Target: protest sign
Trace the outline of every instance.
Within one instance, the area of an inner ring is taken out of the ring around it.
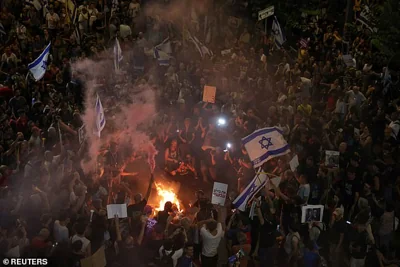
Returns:
[[[339,167],[339,158],[340,154],[339,151],[331,151],[327,150],[326,152],[325,150],[325,166],[331,168],[335,168]]]
[[[204,87],[203,96],[203,102],[214,103],[215,103],[216,89],[217,88],[213,86],[209,86],[205,85]]]
[[[212,198],[211,203],[214,204],[225,205],[225,201],[228,189],[228,185],[226,184],[215,182],[214,181],[214,185],[212,194]]]
[[[304,205],[306,206],[302,206],[302,210],[301,223],[312,222],[312,221],[317,222],[317,221],[322,222],[324,206],[322,205]]]
[[[104,267],[107,265],[106,262],[105,251],[104,246],[103,246],[99,248],[93,255],[80,260],[81,267]]]
[[[107,204],[107,209],[108,219],[111,219],[115,217],[116,214],[119,218],[126,218],[127,216],[127,208],[126,204],[109,204],[108,206]]]
[[[295,155],[289,163],[290,167],[290,168],[293,172],[296,171],[296,170],[299,165],[298,155]]]

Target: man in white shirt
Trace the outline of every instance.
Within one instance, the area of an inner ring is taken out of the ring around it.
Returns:
[[[85,237],[86,227],[87,226],[81,223],[79,225],[78,223],[75,227],[76,234],[71,238],[71,243],[73,243],[78,240],[82,241],[83,245],[82,244],[82,249],[81,251],[86,257],[91,256],[91,244],[90,240]]]
[[[202,226],[200,230],[200,235],[203,241],[202,248],[202,253],[201,258],[202,266],[212,267],[216,267],[218,263],[218,250],[219,244],[221,240],[224,235],[224,231],[221,223],[211,219],[202,223]]]
[[[355,106],[359,111],[362,104],[366,99],[366,97],[358,90],[361,89],[357,86],[353,86],[352,88],[353,89],[346,92],[347,102],[348,103],[350,107]]]
[[[70,219],[68,217],[66,213],[62,213],[59,218],[59,220],[56,220],[54,223],[54,235],[55,241],[59,243],[64,242],[68,242],[69,238],[69,231],[66,225],[68,224]]]
[[[48,30],[52,31],[56,29],[60,20],[58,14],[54,13],[54,10],[52,9],[50,9],[46,16],[46,19]]]
[[[160,247],[159,251],[159,255],[161,259],[165,256],[170,256],[172,260],[173,264],[173,267],[176,267],[178,262],[179,258],[181,258],[183,254],[183,248],[181,248],[175,251],[174,249],[173,251],[173,242],[169,240],[167,240],[164,244],[164,245]],[[175,230],[178,231],[180,231],[180,229]],[[173,253],[172,255],[170,254]]]

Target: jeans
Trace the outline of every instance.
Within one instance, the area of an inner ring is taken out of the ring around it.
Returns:
[[[217,255],[213,257],[209,257],[202,255],[201,256],[201,265],[205,267],[217,267],[218,263],[218,255]]]
[[[365,265],[365,258],[363,259],[356,259],[351,257],[350,262],[350,267],[364,267]]]
[[[258,251],[258,255],[260,262],[260,267],[267,267],[274,266],[275,259],[276,257],[274,256],[278,253],[274,247],[270,247],[268,248],[259,248]]]

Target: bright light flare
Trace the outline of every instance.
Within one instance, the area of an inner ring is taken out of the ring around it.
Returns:
[[[226,125],[226,120],[223,118],[219,118],[217,122],[219,126],[223,126]]]

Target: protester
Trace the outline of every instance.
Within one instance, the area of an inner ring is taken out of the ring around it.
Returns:
[[[261,266],[320,266],[328,260],[330,266],[368,266],[368,261],[397,265],[400,176],[398,150],[399,115],[398,70],[376,61],[374,40],[363,28],[354,34],[338,34],[345,24],[332,14],[346,5],[321,2],[321,14],[317,16],[303,12],[300,33],[281,18],[280,4],[275,6],[277,19],[286,27],[287,41],[270,30],[270,19],[262,27],[254,19],[263,7],[262,1],[85,1],[48,1],[1,1],[0,21],[0,257],[43,257],[51,259],[51,266],[79,266],[81,260],[93,255],[104,246],[107,266],[154,265],[180,267],[237,265],[250,266],[256,262]],[[241,139],[264,127],[278,127],[290,148],[290,153],[269,159],[261,168],[271,181],[242,210],[231,204],[253,179],[256,172],[252,159]],[[87,130],[93,122],[96,93],[102,101],[106,123],[98,136]],[[228,197],[224,206],[213,206],[210,201],[213,181],[228,184]],[[172,200],[158,205],[157,186],[172,181],[180,185],[173,188],[181,203]],[[301,223],[303,205],[323,205],[322,221],[317,220],[317,209],[306,224]],[[108,218],[107,204],[127,204],[127,218]],[[376,3],[356,1],[355,19],[362,17],[363,10]],[[205,85],[216,87],[216,94],[210,104],[205,101]],[[150,149],[141,147],[149,140],[158,152],[152,164]],[[326,151],[337,151],[339,156],[326,159]],[[44,71],[39,80],[34,76],[35,67]],[[293,57],[291,43],[301,44]],[[49,56],[45,59],[41,55],[50,43]],[[147,87],[156,97],[149,101]],[[298,166],[293,165],[293,157],[297,156]],[[32,63],[39,57],[41,66]],[[198,196],[190,206],[195,191]],[[345,55],[355,58],[345,61]]]

